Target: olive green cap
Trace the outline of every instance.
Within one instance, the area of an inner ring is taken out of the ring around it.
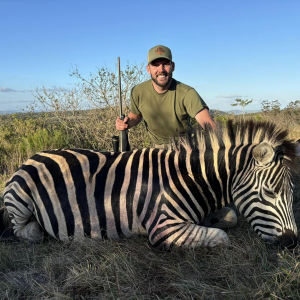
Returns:
[[[156,59],[161,58],[165,58],[171,61],[172,61],[172,55],[171,51],[168,47],[161,45],[157,45],[149,50],[148,55],[148,64],[149,64]]]

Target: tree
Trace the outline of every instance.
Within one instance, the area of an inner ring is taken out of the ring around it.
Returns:
[[[237,102],[230,105],[235,106],[242,106],[243,112],[243,119],[244,117],[244,107],[251,103],[253,100],[254,99],[250,100],[246,99],[247,100],[238,99],[233,100]]]
[[[295,100],[294,102],[290,102],[285,108],[283,111],[284,115],[286,116],[286,120],[288,120],[290,124],[300,124],[300,100]]]
[[[295,100],[297,101],[291,102],[287,105],[285,109],[292,110],[300,110],[300,100]]]
[[[261,104],[262,109],[261,107],[262,112],[266,113],[270,111],[271,111],[271,104],[269,100],[263,100]]]
[[[262,112],[267,113],[272,112],[275,116],[280,113],[280,102],[277,100],[274,101],[264,100],[261,105],[262,105]]]
[[[279,114],[280,112],[280,102],[277,100],[273,101],[272,102],[272,103],[271,107],[273,112],[275,116]]]
[[[63,88],[47,89],[37,89],[34,93],[35,100],[31,105],[32,110],[38,110],[49,113],[52,118],[51,122],[55,122],[64,127],[68,135],[73,137],[73,141],[70,147],[81,147],[105,150],[112,149],[112,136],[119,134],[115,128],[115,121],[119,114],[118,72],[105,67],[98,69],[96,73],[92,74],[87,78],[80,74],[77,67],[70,69],[70,76],[76,78],[77,80],[72,89],[68,90]],[[130,92],[133,87],[148,78],[148,75],[143,64],[139,65],[135,64],[131,65],[128,63],[121,72],[122,84],[122,100],[123,112],[126,116],[130,109]],[[130,135],[131,149],[150,146],[150,142],[145,134],[144,126],[137,126],[132,129]]]

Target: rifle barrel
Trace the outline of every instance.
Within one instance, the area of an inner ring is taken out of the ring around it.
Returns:
[[[120,147],[121,152],[126,151],[130,151],[130,147],[128,139],[128,131],[126,130],[122,130],[124,131],[120,131]],[[118,68],[119,86],[119,99],[120,115],[120,119],[123,120],[124,120],[125,116],[122,112],[122,103],[121,84],[121,72],[120,61],[120,57],[118,57]]]
[[[119,94],[119,101],[120,115],[121,120],[122,118],[122,101],[121,86],[121,70],[120,61],[120,57],[118,57],[118,78]]]

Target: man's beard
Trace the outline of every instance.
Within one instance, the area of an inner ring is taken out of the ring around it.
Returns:
[[[171,73],[167,73],[168,79],[169,80],[165,83],[162,83],[164,84],[158,82],[156,77],[155,77],[151,75],[152,80],[156,83],[155,84],[161,87],[165,87],[166,86],[171,82],[172,78],[172,71]],[[161,73],[160,75],[162,75]]]

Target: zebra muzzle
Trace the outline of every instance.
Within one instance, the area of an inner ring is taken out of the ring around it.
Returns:
[[[298,239],[296,235],[292,230],[288,229],[289,230],[285,230],[283,234],[279,239],[279,242],[282,249],[286,248],[290,250],[294,249],[297,245],[298,241]]]

